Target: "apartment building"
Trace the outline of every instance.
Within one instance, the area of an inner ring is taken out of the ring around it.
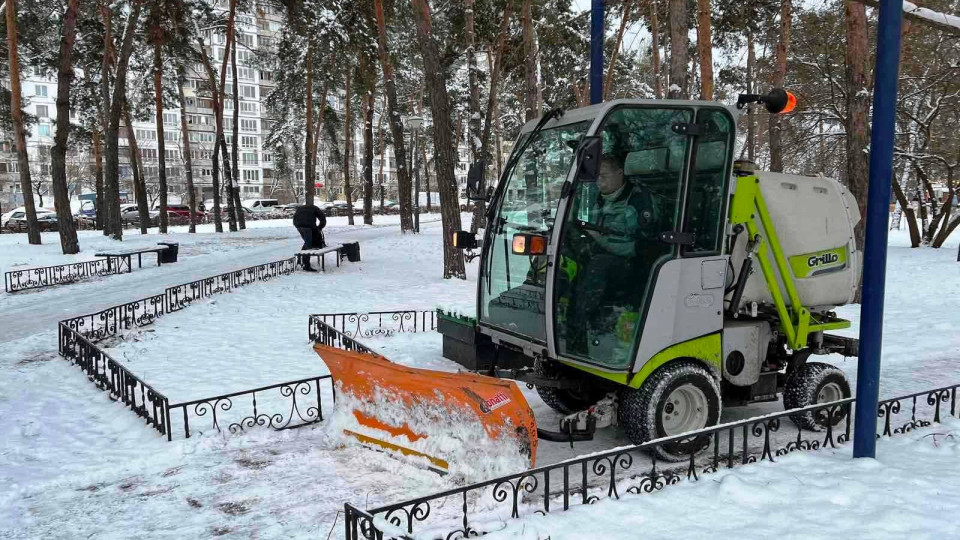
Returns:
[[[274,73],[254,68],[253,58],[257,51],[276,47],[284,19],[275,6],[265,3],[237,16],[237,81],[228,70],[226,90],[231,97],[235,84],[239,92],[237,184],[243,199],[269,197],[291,202],[303,199],[304,172],[303,163],[294,163],[290,174],[280,175],[275,167],[275,156],[263,145],[273,122],[265,106],[266,98],[274,88]],[[27,143],[35,201],[42,206],[53,208],[49,157],[54,135],[56,81],[25,69],[22,84],[26,112],[37,117],[37,122],[30,130]],[[212,165],[215,131],[213,103],[204,90],[207,74],[202,64],[187,66],[184,90],[187,125],[195,190],[199,201],[213,199]],[[156,205],[159,194],[159,150],[156,123],[152,120],[120,127],[120,164],[121,198],[132,202],[134,198],[133,175],[130,159],[129,134],[135,135],[147,188],[148,204]],[[184,147],[179,108],[163,110],[163,137],[169,200],[173,203],[187,200]],[[0,210],[22,205],[18,166],[11,135],[0,134]],[[89,148],[71,148],[68,152],[68,187],[72,198],[95,191],[94,156]],[[341,163],[336,163],[322,146],[318,156],[316,191],[317,200],[341,200],[346,198]],[[376,199],[397,200],[396,161],[390,146],[384,149],[374,148],[374,195]],[[354,121],[351,154],[351,189],[355,201],[362,196],[363,148],[362,121]],[[225,41],[224,35],[211,32],[204,37],[208,55],[215,66],[222,65]],[[461,144],[456,174],[462,193],[469,162],[468,149]],[[227,143],[232,148],[233,100],[227,98],[224,112]],[[345,94],[341,91],[328,96],[329,105],[342,114]],[[376,113],[374,128],[390,129]],[[426,190],[427,179],[422,177],[422,190]],[[428,151],[426,159],[431,161],[433,153]],[[77,121],[72,110],[71,121]]]

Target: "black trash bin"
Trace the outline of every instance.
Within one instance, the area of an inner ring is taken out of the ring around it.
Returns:
[[[343,243],[343,250],[349,262],[360,262],[360,247],[358,242],[354,242],[352,243]]]
[[[159,256],[161,263],[176,263],[178,259],[178,254],[179,244],[172,242],[161,242],[157,244],[167,246],[166,250],[160,252]]]

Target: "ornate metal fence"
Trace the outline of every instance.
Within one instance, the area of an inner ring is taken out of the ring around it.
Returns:
[[[109,264],[106,258],[54,266],[28,268],[4,272],[5,291],[9,293],[58,285],[67,284],[94,277],[130,272],[131,268],[127,260],[118,260],[116,264]]]
[[[111,398],[122,402],[171,441],[173,436],[171,410],[179,409],[176,416],[183,419],[182,434],[189,438],[191,415],[196,423],[198,418],[209,416],[211,428],[221,431],[226,429],[233,434],[259,425],[280,430],[316,423],[322,420],[321,381],[330,379],[329,374],[170,405],[169,399],[104,352],[96,343],[131,329],[151,325],[162,315],[183,309],[195,301],[257,282],[293,273],[299,266],[295,256],[222,274],[167,288],[163,293],[107,308],[101,311],[64,320],[59,323],[59,354],[79,367],[98,388],[109,393]],[[238,420],[224,419],[225,412],[233,410],[236,402],[238,411],[248,403],[250,408]],[[285,412],[264,412],[266,403],[274,411],[278,405]]]
[[[684,480],[695,481],[718,470],[758,461],[773,461],[792,452],[837,447],[847,442],[851,432],[854,397],[843,400],[721,425],[685,434],[587,456],[373,509],[362,510],[348,503],[345,507],[345,537],[350,540],[412,537],[448,539],[482,535],[502,528],[505,520],[566,510],[575,505],[591,504],[605,498],[617,499],[626,494],[648,494]],[[957,384],[882,401],[878,410],[878,437],[904,433],[939,422],[945,415],[958,416]],[[806,431],[785,420],[792,415],[812,414],[825,427],[819,432]],[[677,445],[693,443],[678,462],[664,461],[659,452]]]
[[[309,331],[310,339],[315,341],[319,331],[319,321],[348,338],[390,336],[397,333],[436,330],[436,311],[424,310],[399,310],[397,311],[380,311],[361,313],[357,312],[320,314],[311,315],[309,319]]]
[[[192,302],[260,281],[266,281],[284,275],[290,275],[300,266],[295,256],[290,258],[254,266],[217,275],[167,288],[165,292],[165,300],[170,312],[177,311],[184,308]]]
[[[59,327],[59,348],[60,354],[79,367],[98,388],[108,393],[111,399],[121,402],[139,416],[145,419],[146,423],[161,433],[169,435],[169,401],[164,395],[129,371],[99,348],[89,339],[76,329],[61,323]]]
[[[196,419],[209,416],[208,420],[210,428],[221,432],[225,429],[232,433],[241,432],[256,426],[267,427],[279,430],[290,429],[323,421],[321,390],[321,381],[332,379],[329,375],[324,375],[211,397],[168,405],[169,410],[181,409],[180,413],[174,413],[176,419],[182,417],[183,436],[188,439],[191,435],[190,416]],[[271,398],[275,405],[278,397],[287,404],[286,413],[263,413],[263,401]],[[240,407],[246,407],[247,413],[238,419],[224,419],[224,412],[237,410],[235,403]],[[261,401],[258,409],[258,393]]]

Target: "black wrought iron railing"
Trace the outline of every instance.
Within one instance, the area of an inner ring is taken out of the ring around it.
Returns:
[[[395,311],[354,312],[320,314],[311,315],[309,319],[309,331],[310,339],[316,341],[315,337],[318,332],[318,322],[322,322],[349,338],[366,337],[390,336],[397,333],[431,331],[436,329],[437,319],[437,311],[429,310],[397,310]]]
[[[521,472],[397,503],[366,510],[345,503],[345,539],[422,538],[462,538],[481,535],[501,529],[506,521],[533,514],[546,514],[608,498],[618,499],[627,494],[648,494],[685,480],[694,481],[722,469],[759,461],[773,461],[792,452],[839,447],[850,439],[855,398],[752,418],[629,447],[619,448]],[[957,384],[881,401],[878,411],[878,437],[903,433],[938,422],[946,415],[958,416]],[[790,417],[810,413],[823,426],[821,431],[808,431],[783,421]],[[659,454],[667,448],[675,456],[677,445],[688,445],[679,462],[665,461]]]
[[[153,427],[172,441],[171,409],[183,420],[181,434],[190,438],[192,416],[196,432],[198,419],[209,415],[211,428],[219,431],[226,429],[233,433],[257,426],[284,429],[315,423],[323,420],[321,381],[330,379],[328,374],[210,397],[172,404],[169,399],[108,355],[96,343],[132,329],[150,325],[165,314],[180,310],[196,301],[250,284],[293,273],[300,266],[295,256],[222,274],[167,288],[163,293],[107,308],[101,311],[64,320],[59,323],[59,354],[79,367],[98,388],[109,393],[111,398],[121,401]],[[234,414],[241,410],[247,411],[241,415]]]
[[[95,277],[124,273],[129,273],[131,269],[128,261],[124,259],[117,259],[115,264],[108,263],[108,259],[103,258],[92,260],[53,266],[26,268],[8,271],[4,273],[5,292],[9,293],[71,283]]]
[[[249,267],[170,287],[165,290],[165,301],[169,311],[178,311],[193,302],[256,282],[265,281],[281,276],[291,274],[300,266],[295,256],[290,258]]]
[[[166,397],[97,347],[95,343],[75,329],[60,323],[58,337],[60,354],[80,368],[99,389],[107,392],[111,399],[121,402],[139,416],[145,419],[146,423],[162,434],[167,434],[169,439],[169,402]]]
[[[221,433],[224,429],[231,433],[241,432],[257,426],[281,430],[300,427],[322,421],[323,417],[321,381],[327,381],[333,389],[330,375],[324,375],[235,392],[218,396],[199,399],[167,405],[177,422],[182,418],[182,433],[185,438],[191,437],[191,428],[190,419],[194,418],[194,431],[203,431],[197,428],[197,422],[204,417],[209,428]],[[264,413],[264,400],[273,405],[270,410],[277,410],[277,400],[284,402],[283,412]],[[224,413],[229,411],[234,413],[224,418]],[[241,408],[246,413],[236,414]]]

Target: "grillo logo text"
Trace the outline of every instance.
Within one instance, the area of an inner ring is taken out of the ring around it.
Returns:
[[[824,254],[810,256],[807,260],[808,266],[812,268],[814,267],[831,264],[835,263],[839,261],[839,255],[833,252],[823,253]]]

